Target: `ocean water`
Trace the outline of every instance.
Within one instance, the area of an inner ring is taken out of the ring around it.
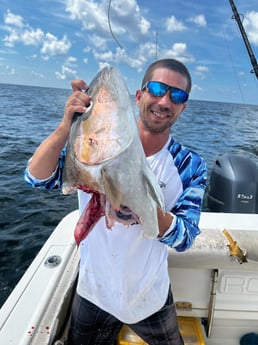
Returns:
[[[1,125],[0,136],[0,306],[1,306],[37,253],[63,216],[77,208],[77,202],[76,195],[63,196],[59,191],[48,192],[31,188],[23,180],[23,173],[28,160],[36,148],[56,127],[62,117],[67,97],[71,94],[71,90],[0,84],[0,121]],[[246,156],[258,163],[258,106],[190,100],[188,107],[172,130],[173,137],[185,145],[195,150],[205,158],[210,172],[217,157],[225,153],[234,153]]]

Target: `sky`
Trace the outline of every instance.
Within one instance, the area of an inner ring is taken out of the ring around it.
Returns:
[[[252,66],[236,22],[232,17],[233,13],[228,0],[186,0],[182,1],[166,0],[32,0],[0,0],[0,83],[53,87],[69,89],[72,79],[83,79],[89,83],[99,70],[107,65],[116,66],[124,77],[131,95],[140,87],[143,75],[148,65],[157,59],[169,57],[175,58],[185,63],[192,76],[193,86],[189,99],[250,104],[258,104],[258,83],[254,73],[250,73]],[[235,0],[236,7],[243,16],[243,23],[254,55],[258,60],[258,0]]]

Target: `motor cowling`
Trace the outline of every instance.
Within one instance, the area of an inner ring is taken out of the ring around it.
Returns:
[[[215,163],[210,175],[210,180],[208,190],[208,207],[211,212],[240,213],[258,213],[258,169],[256,163],[250,159],[236,154],[224,154],[216,159]]]

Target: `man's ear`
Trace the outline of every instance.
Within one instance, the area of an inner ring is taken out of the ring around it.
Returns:
[[[136,89],[136,94],[135,98],[136,100],[136,104],[139,105],[141,97],[142,97],[142,92],[139,88],[137,91]]]

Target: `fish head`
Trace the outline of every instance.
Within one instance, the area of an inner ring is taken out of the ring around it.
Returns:
[[[125,150],[132,143],[134,132],[130,129],[132,128],[128,123],[134,116],[128,91],[123,79],[115,68],[107,67],[96,76],[90,85],[88,93],[91,98],[91,103],[89,107],[79,120],[77,125],[77,129],[73,147],[75,155],[79,162],[88,165],[92,165],[101,164],[108,160],[113,158]],[[130,114],[128,117],[128,111]]]
[[[71,185],[74,189],[78,188],[91,189],[99,192],[103,192],[103,174],[101,173],[103,165],[117,157],[130,146],[138,130],[135,116],[130,95],[123,78],[117,69],[113,67],[106,67],[97,74],[90,84],[87,92],[91,99],[90,105],[81,116],[76,116],[72,125],[67,146],[67,151],[64,172],[64,183],[67,194]]]

